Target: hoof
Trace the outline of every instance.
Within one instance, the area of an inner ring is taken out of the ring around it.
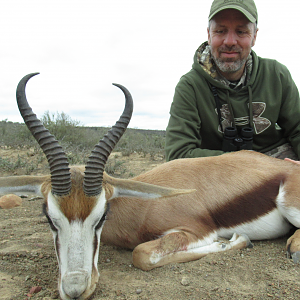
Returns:
[[[291,257],[293,261],[295,264],[299,264],[300,262],[300,252],[298,252],[300,251],[296,252],[292,254],[291,253]]]
[[[241,234],[241,237],[242,235],[245,239],[247,243],[246,248],[253,248],[254,247],[251,241],[247,235],[245,234]]]

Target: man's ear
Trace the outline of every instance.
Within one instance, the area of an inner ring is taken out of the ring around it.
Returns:
[[[208,36],[208,43],[210,46],[210,31],[208,26],[207,30]]]
[[[251,47],[253,47],[255,44],[258,30],[258,27],[254,33],[254,37],[253,38]]]

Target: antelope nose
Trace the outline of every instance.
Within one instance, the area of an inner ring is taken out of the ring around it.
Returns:
[[[88,273],[85,271],[74,271],[66,274],[64,276],[62,280],[62,287],[66,295],[67,295],[72,299],[76,299],[78,298],[86,291],[88,283]]]

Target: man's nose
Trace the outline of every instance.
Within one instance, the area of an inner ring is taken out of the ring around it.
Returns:
[[[237,36],[235,32],[229,31],[226,35],[224,40],[224,44],[229,47],[233,46],[237,44]]]

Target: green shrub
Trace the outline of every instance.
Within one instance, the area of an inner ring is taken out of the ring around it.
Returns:
[[[80,124],[80,121],[72,120],[68,115],[63,112],[54,114],[46,111],[42,117],[41,116],[41,121],[44,125],[57,140],[66,143],[73,143],[77,144],[81,140],[83,139],[83,135],[81,130],[77,130],[77,128]]]
[[[41,119],[44,125],[50,132],[58,140],[66,154],[71,165],[76,164],[85,164],[95,146],[111,128],[101,127],[85,127],[80,125],[80,122],[73,120],[63,112],[54,114],[46,111]],[[0,121],[0,147],[8,149],[29,149],[30,156],[35,156],[35,163],[31,164],[26,161],[19,158],[17,162],[13,162],[3,159],[0,160],[0,168],[11,171],[17,168],[27,169],[26,173],[33,172],[44,162],[46,158],[37,142],[35,140],[25,124],[15,123],[6,120]],[[155,160],[158,154],[160,158],[164,158],[165,131],[133,129],[127,129],[122,137],[115,147],[114,151],[121,152],[123,156],[128,156],[133,153],[137,153],[144,156],[148,155]],[[107,169],[108,173],[112,174],[124,172],[122,165],[115,157],[114,160],[107,162]]]
[[[32,173],[31,172],[37,168],[37,166],[32,163],[28,162],[28,160],[23,158],[21,158],[18,154],[17,160],[3,159],[5,158],[0,157],[0,170],[10,172],[12,172],[18,169],[22,169],[26,170],[23,172],[27,175]]]

